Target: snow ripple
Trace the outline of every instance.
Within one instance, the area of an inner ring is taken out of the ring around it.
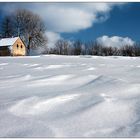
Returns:
[[[8,110],[12,113],[18,116],[33,115],[40,115],[46,112],[50,111],[54,108],[67,102],[69,102],[79,96],[77,94],[73,94],[71,95],[65,95],[52,98],[48,99],[46,99],[39,97],[31,97],[20,101],[16,104],[12,106],[12,107]]]

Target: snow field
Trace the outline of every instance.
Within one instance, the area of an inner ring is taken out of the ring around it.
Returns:
[[[65,56],[45,55],[47,56],[17,57],[0,57],[0,115],[0,137],[140,137],[140,69],[140,58],[122,57],[109,57],[87,56]]]

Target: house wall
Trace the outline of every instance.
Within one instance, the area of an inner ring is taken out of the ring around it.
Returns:
[[[20,38],[19,37],[15,43],[14,43],[12,48],[11,53],[13,56],[22,56],[26,55],[26,48],[24,44]],[[17,47],[17,45],[18,45],[18,46]]]
[[[2,47],[1,45],[0,50],[0,56],[10,56],[10,51],[8,47],[4,46]]]

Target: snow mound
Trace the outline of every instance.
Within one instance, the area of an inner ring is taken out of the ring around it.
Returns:
[[[78,95],[74,94],[76,95],[65,95],[56,97],[49,99],[44,99],[44,98],[42,99],[38,97],[31,97],[27,99],[22,100],[20,101],[9,109],[10,112],[18,116],[31,115],[40,115],[46,112],[51,111],[54,109],[52,108],[58,107],[60,105],[64,104],[77,97]]]

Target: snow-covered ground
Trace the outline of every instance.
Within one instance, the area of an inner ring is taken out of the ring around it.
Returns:
[[[122,57],[75,56],[65,56],[45,55],[47,56],[17,57],[0,57],[0,137],[140,137],[140,58]]]

